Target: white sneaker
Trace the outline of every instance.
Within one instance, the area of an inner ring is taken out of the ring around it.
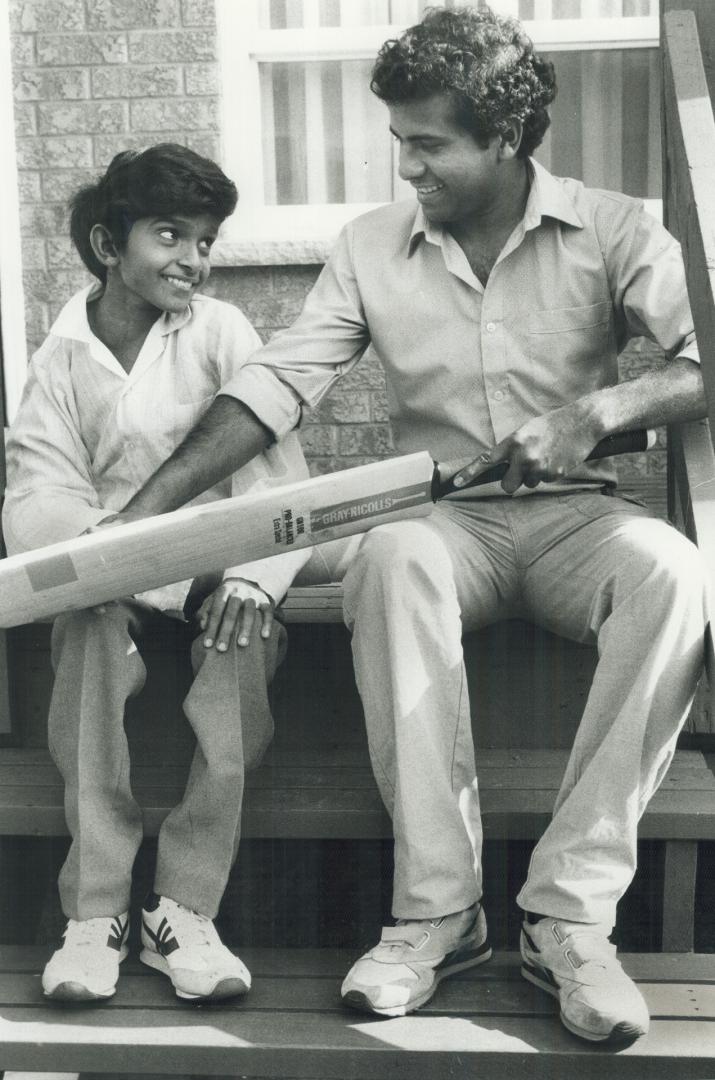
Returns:
[[[486,920],[480,905],[474,905],[464,911],[433,920],[399,920],[396,926],[383,928],[381,942],[356,962],[347,974],[341,989],[342,1000],[346,1005],[386,1016],[402,1016],[425,1004],[434,994],[440,981],[447,976],[487,961],[492,955],[488,944]]]
[[[616,956],[616,948],[599,927],[588,924],[568,922],[548,917],[533,923],[524,922],[521,934],[522,976],[560,1001],[562,1024],[574,1034],[591,1041],[631,1042],[648,1032],[649,1014],[643,997],[635,984],[624,971]]]
[[[42,978],[43,991],[46,996],[61,1001],[87,1001],[108,998],[114,995],[119,973],[119,963],[127,957],[128,950],[126,942],[129,926],[128,912],[115,917],[97,917],[82,921],[69,920],[63,935],[63,944],[52,956],[45,967]]]
[[[166,897],[150,894],[143,907],[141,937],[143,946],[140,956],[141,962],[169,976],[178,997],[186,999],[220,999],[241,995],[249,990],[251,983],[250,973],[239,958],[223,945],[211,920]]]

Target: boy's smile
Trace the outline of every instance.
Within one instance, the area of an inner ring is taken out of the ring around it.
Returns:
[[[163,312],[176,313],[183,311],[196,291],[208,278],[210,270],[210,250],[218,231],[219,223],[211,214],[192,216],[170,215],[154,218],[141,218],[132,225],[124,249],[118,253],[118,261],[109,274],[106,293],[126,305],[127,313],[149,307]]]

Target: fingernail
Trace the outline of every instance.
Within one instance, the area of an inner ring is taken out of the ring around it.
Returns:
[[[227,648],[226,644],[224,643],[219,643],[217,647],[217,650],[221,652],[225,652]]]
[[[244,646],[248,645],[248,638],[245,636],[241,636],[238,640],[239,645]]]
[[[270,635],[270,629],[266,628],[262,630],[261,635],[264,638],[268,638]]]
[[[204,645],[207,649],[211,647],[213,643],[213,639],[209,638],[205,638],[207,639],[204,639]]]
[[[453,484],[456,488],[462,486],[465,482],[465,477],[458,475],[453,478]]]

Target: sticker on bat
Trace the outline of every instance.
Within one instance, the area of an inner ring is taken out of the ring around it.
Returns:
[[[315,532],[352,522],[378,516],[422,504],[430,498],[429,489],[423,484],[417,484],[346,502],[339,503],[313,510],[310,515],[310,531]]]
[[[45,558],[35,564],[28,564],[25,569],[33,592],[39,592],[77,581],[78,577],[70,555],[64,554]]]
[[[273,525],[274,543],[292,545],[298,537],[305,533],[305,516],[301,513],[296,513],[292,508],[288,507],[282,510],[280,516],[273,517]]]

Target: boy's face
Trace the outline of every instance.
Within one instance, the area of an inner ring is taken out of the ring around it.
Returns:
[[[210,249],[217,235],[220,222],[210,214],[191,216],[175,215],[141,218],[132,225],[124,249],[118,253],[118,264],[113,269],[111,287],[115,290],[118,285],[125,294],[125,301],[141,307],[149,306],[164,312],[179,313],[185,309],[197,290],[207,279],[210,271],[209,260]]]
[[[440,224],[465,222],[474,215],[483,216],[503,180],[499,172],[499,138],[494,136],[486,147],[481,147],[472,134],[461,127],[456,120],[452,100],[448,94],[440,92],[421,100],[389,105],[390,128],[399,143],[399,171],[401,178],[411,183],[428,220]]]

